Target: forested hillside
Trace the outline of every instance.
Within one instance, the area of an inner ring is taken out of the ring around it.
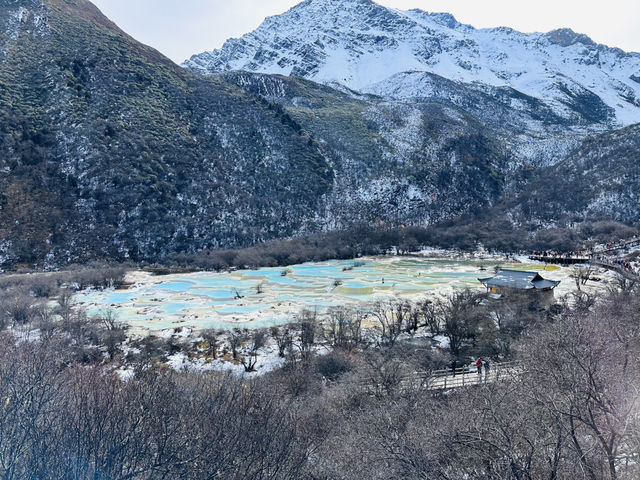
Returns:
[[[86,0],[0,0],[0,268],[51,267],[97,259],[163,262],[170,256],[224,248],[244,247],[271,240],[325,232],[372,228],[426,227],[445,222],[495,221],[496,215],[531,230],[563,223],[577,216],[587,220],[616,208],[615,219],[632,223],[638,221],[631,159],[616,150],[621,138],[633,137],[634,128],[584,141],[590,135],[611,128],[611,123],[564,117],[546,103],[508,87],[478,88],[433,74],[421,79],[432,93],[405,98],[359,93],[339,85],[326,86],[303,78],[240,72],[201,76],[176,65],[156,51],[128,37]],[[577,182],[582,170],[607,173],[596,181]],[[616,162],[601,161],[598,152],[615,150]],[[567,199],[544,200],[545,191],[566,193]],[[580,196],[570,194],[581,184]]]
[[[126,36],[85,0],[9,1],[0,2],[0,23],[3,29],[0,61],[1,167],[0,253],[2,263],[45,261],[55,263],[98,257],[119,258],[157,258],[169,251],[251,243],[265,237],[292,235],[313,226],[314,218],[333,182],[333,169],[318,145],[280,110],[220,78],[203,78],[186,72],[155,51]]]
[[[519,194],[515,211],[518,218],[526,219],[537,218],[543,221],[563,221],[567,222],[582,221],[586,219],[607,219],[630,223],[637,222],[640,217],[640,199],[638,195],[640,191],[640,125],[634,125],[627,128],[588,138],[582,145],[556,166],[546,170]]]

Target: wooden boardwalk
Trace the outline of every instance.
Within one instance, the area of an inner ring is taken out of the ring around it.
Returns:
[[[552,256],[533,255],[529,256],[530,261],[531,260],[551,264],[570,265],[577,264],[584,264],[589,263],[591,257],[556,256]]]
[[[609,270],[614,271],[618,273],[629,280],[636,281],[640,280],[640,273],[636,270],[629,270],[624,268],[620,265],[612,262],[608,262],[604,260],[598,259],[593,259],[590,263],[593,265]]]
[[[479,375],[475,367],[471,370],[467,368],[456,370],[456,374],[453,374],[451,370],[434,372],[426,386],[431,390],[446,390],[469,387],[496,382],[501,379],[505,380],[519,374],[519,369],[516,362],[505,362],[501,363],[492,363],[489,372],[484,371]]]
[[[594,250],[590,255],[598,255],[615,252],[619,250],[634,246],[640,246],[640,238],[633,238],[633,239],[622,242],[611,246],[601,250]]]
[[[484,371],[479,375],[475,366],[456,369],[455,373],[450,369],[427,372],[416,372],[412,374],[406,374],[385,385],[377,382],[367,381],[357,382],[363,387],[368,388],[373,394],[384,391],[389,387],[410,390],[426,390],[434,392],[442,392],[455,389],[474,387],[509,379],[520,374],[517,362],[503,362],[501,363],[491,363],[491,367],[488,373]]]
[[[535,261],[550,264],[570,265],[577,264],[589,264],[614,271],[631,280],[638,280],[640,277],[640,273],[636,271],[626,269],[614,262],[600,257],[604,255],[617,252],[620,250],[636,246],[640,246],[640,238],[634,238],[623,242],[620,242],[602,249],[587,251],[586,255],[576,256],[572,256],[560,255],[556,256],[550,255],[530,255],[529,259]]]
[[[476,366],[456,369],[454,373],[451,369],[435,371],[427,375],[423,375],[423,386],[429,390],[447,390],[461,388],[471,387],[506,379],[518,374],[519,370],[517,362],[503,362],[499,363],[492,363],[488,373],[484,370],[478,375]]]

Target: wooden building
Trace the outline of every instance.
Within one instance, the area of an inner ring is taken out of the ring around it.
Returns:
[[[553,298],[554,294],[554,290],[561,282],[545,279],[536,272],[523,271],[506,269],[500,269],[494,277],[482,278],[477,279],[486,286],[487,290],[493,294],[501,295],[526,294],[536,295],[541,298]]]

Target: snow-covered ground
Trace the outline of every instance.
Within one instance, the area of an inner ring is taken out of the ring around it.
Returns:
[[[427,248],[412,256],[396,256],[359,259],[366,264],[353,267],[353,262],[328,262],[287,267],[288,275],[281,277],[282,268],[239,271],[227,273],[202,273],[156,277],[144,272],[131,272],[127,279],[134,284],[130,290],[87,293],[93,301],[87,305],[95,310],[99,299],[122,299],[126,305],[103,305],[125,314],[121,319],[134,326],[130,332],[134,339],[149,332],[165,340],[173,339],[182,346],[180,351],[169,356],[167,364],[177,370],[223,370],[245,375],[244,366],[231,358],[229,337],[232,327],[248,328],[247,335],[254,329],[294,321],[296,314],[309,305],[309,295],[317,295],[324,300],[333,295],[336,305],[365,308],[377,300],[401,298],[410,301],[445,296],[457,288],[483,288],[476,278],[491,275],[496,267],[538,271],[546,278],[562,281],[556,291],[557,298],[575,292],[577,287],[573,277],[576,267],[560,267],[530,261],[527,256],[513,256],[491,255],[483,251],[472,253],[461,253]],[[298,299],[287,306],[285,321],[268,322],[267,317],[259,311],[248,309],[240,322],[227,317],[227,323],[221,329],[214,305],[205,308],[207,293],[222,301],[214,289],[201,292],[189,292],[190,287],[199,288],[197,282],[189,286],[188,279],[193,278],[205,283],[210,289],[214,284],[224,289],[225,280],[238,287],[245,276],[265,285],[265,293],[259,294],[243,290],[248,295],[241,299],[228,299],[228,303],[268,302],[271,295],[273,302],[283,295],[293,299],[290,288],[298,288]],[[265,345],[258,350],[256,373],[266,373],[283,365],[284,360],[280,357],[274,340],[267,336]],[[177,320],[170,314],[162,318],[163,308],[170,307],[177,303],[189,311],[188,302],[194,302],[194,308],[211,309],[211,317],[190,325],[188,319]],[[218,357],[214,360],[202,350],[202,328],[218,328]],[[615,278],[615,273],[602,270],[593,274],[599,281],[589,281],[581,288],[587,292],[603,291]],[[136,293],[144,292],[141,306],[145,309],[145,301],[154,305],[156,320],[146,318],[136,321],[135,304]],[[361,284],[369,289],[361,294],[336,291],[350,282],[367,282],[368,276],[374,285]],[[338,273],[342,276],[342,284],[329,291],[324,283]],[[443,349],[448,345],[445,337],[437,337],[432,340]],[[175,291],[163,292],[163,284],[182,291],[177,300]],[[248,354],[249,338],[240,349],[241,356]],[[117,372],[124,378],[132,374],[126,367]],[[320,288],[308,287],[318,278],[322,279]],[[363,324],[370,330],[376,323],[370,319]],[[408,285],[396,285],[396,292],[388,287],[404,281]],[[301,275],[305,272],[315,272],[315,277]],[[328,351],[324,346],[317,346],[319,352]],[[281,291],[277,291],[278,281],[283,282]],[[385,288],[381,282],[381,275],[385,275]],[[325,310],[319,309],[321,321]],[[425,336],[426,330],[417,336]],[[275,280],[271,286],[268,279]],[[133,313],[133,319],[126,318]]]
[[[184,66],[205,73],[243,70],[262,73],[301,76],[329,85],[340,84],[354,90],[401,100],[434,96],[429,79],[419,73],[435,74],[471,88],[508,87],[543,101],[562,117],[573,120],[577,113],[569,106],[575,98],[598,103],[610,109],[619,125],[627,125],[640,122],[640,55],[596,44],[587,37],[568,30],[526,34],[507,28],[478,29],[459,23],[449,14],[432,14],[418,10],[403,11],[384,7],[367,0],[306,0],[282,15],[267,18],[259,28],[241,38],[228,40],[221,49],[193,56]],[[527,108],[514,98],[513,108]]]

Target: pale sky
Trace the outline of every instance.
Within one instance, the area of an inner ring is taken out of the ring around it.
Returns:
[[[277,15],[297,4],[300,0],[92,0],[108,17],[134,38],[157,49],[179,64],[194,54],[219,48],[229,37],[239,37],[257,27],[266,16]],[[567,27],[590,36],[594,41],[630,51],[640,52],[640,0],[394,0],[377,0],[379,4],[404,10],[418,8],[430,12],[450,12],[460,21],[479,28],[507,26],[523,32],[548,31],[557,28]]]

